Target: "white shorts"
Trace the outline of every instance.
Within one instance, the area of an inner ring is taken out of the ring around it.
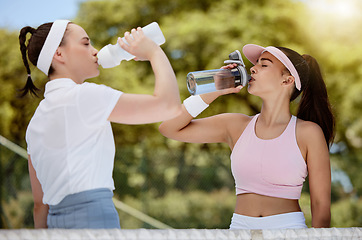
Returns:
[[[292,212],[290,213],[286,213],[263,217],[251,217],[238,214],[234,213],[231,220],[230,229],[288,229],[307,228],[305,222],[305,218],[303,212]]]

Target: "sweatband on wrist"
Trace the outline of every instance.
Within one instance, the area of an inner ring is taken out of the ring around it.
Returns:
[[[48,34],[43,46],[40,52],[37,63],[37,68],[39,69],[47,75],[48,75],[49,69],[51,65],[53,57],[62,40],[67,26],[70,21],[68,20],[57,20],[53,22],[53,23]]]
[[[183,103],[186,109],[191,116],[195,118],[197,116],[209,106],[209,105],[204,102],[202,98],[198,95],[193,95],[184,100]]]

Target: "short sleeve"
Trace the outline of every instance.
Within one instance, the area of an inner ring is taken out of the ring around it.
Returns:
[[[100,85],[86,82],[79,86],[78,94],[77,98],[79,111],[80,116],[84,122],[88,125],[95,126],[99,126],[103,125],[108,122],[107,120],[110,114],[114,108],[119,98],[123,92],[104,85]]]

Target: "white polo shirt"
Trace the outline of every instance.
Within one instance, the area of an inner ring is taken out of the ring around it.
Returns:
[[[56,205],[67,195],[98,188],[108,188],[114,191],[114,184],[112,176],[115,152],[115,147],[112,129],[108,118],[122,93],[107,86],[90,83],[77,84],[71,79],[62,78],[49,81],[45,87],[44,99],[40,103],[28,126],[26,134],[27,148],[44,194],[43,203],[51,205]]]

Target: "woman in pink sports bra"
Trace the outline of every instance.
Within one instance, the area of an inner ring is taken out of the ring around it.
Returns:
[[[329,145],[333,142],[335,125],[325,85],[317,61],[309,55],[301,55],[290,49],[279,47],[265,47],[249,44],[243,47],[243,53],[254,65],[250,70],[252,77],[248,85],[248,92],[261,98],[263,102],[260,113],[254,116],[249,116],[238,113],[226,113],[200,119],[193,119],[206,108],[218,97],[222,95],[239,92],[241,87],[226,89],[214,92],[190,97],[184,101],[182,114],[173,119],[163,122],[159,129],[164,136],[180,141],[198,143],[210,143],[223,142],[229,144],[231,151],[231,169],[234,176],[237,196],[235,209],[231,222],[230,229],[265,229],[306,228],[305,219],[298,202],[304,181],[308,174],[311,203],[312,221],[312,227],[330,227],[331,180],[329,152]],[[292,115],[290,111],[290,102],[297,98],[301,93],[301,98],[296,116]],[[222,68],[234,68],[233,64]]]

